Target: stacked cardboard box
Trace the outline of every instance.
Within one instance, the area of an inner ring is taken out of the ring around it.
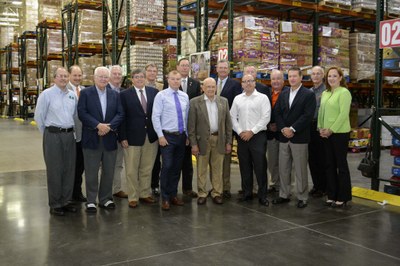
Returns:
[[[166,0],[164,10],[165,8],[165,17],[166,25],[176,27],[177,25],[177,1],[175,0]],[[187,28],[194,28],[194,16],[190,15],[182,14],[180,14],[181,20],[181,26]]]
[[[23,33],[25,31],[35,31],[36,29],[36,25],[38,22],[38,1],[36,0],[26,0],[22,2],[22,7],[20,11],[19,33]]]
[[[19,66],[19,61],[18,48],[14,48],[13,46],[11,54],[11,67],[14,68],[18,68]],[[16,45],[15,47],[17,47]]]
[[[4,47],[13,42],[14,38],[14,27],[9,27],[3,26],[5,27],[0,27],[0,47]]]
[[[170,38],[168,39],[160,40],[155,43],[157,45],[161,46],[163,49],[163,71],[164,75],[168,74],[171,71],[176,69],[177,59],[176,50],[177,40],[174,38]]]
[[[154,63],[158,67],[157,81],[163,82],[163,47],[154,44],[149,42],[136,42],[136,45],[131,45],[130,50],[130,66],[131,70],[138,68],[144,69],[147,63]],[[125,48],[124,47],[121,57],[121,64],[126,66],[127,61]]]
[[[75,30],[73,40],[75,40],[75,34],[78,34],[78,43],[102,43],[103,38],[102,31],[102,23],[93,23],[95,22],[102,21],[102,11],[91,10],[87,9],[83,9],[78,11],[78,31]]]
[[[399,15],[400,13],[400,0],[387,0],[387,12],[390,14]]]
[[[193,29],[183,31],[181,37],[182,35],[181,48],[181,54],[184,55],[188,55],[194,53],[196,53],[196,44],[197,32],[197,28],[193,28]],[[205,42],[203,40],[204,27],[202,27],[201,42],[201,43]]]
[[[383,69],[396,70],[400,70],[400,47],[395,47],[397,48],[384,48],[383,51]]]
[[[319,64],[327,69],[332,66],[336,66],[341,68],[346,76],[350,75],[349,74],[350,63],[349,56],[349,30],[339,29],[330,27],[321,26],[319,29]]]
[[[25,52],[25,57],[27,62],[32,61],[36,61],[37,57],[36,52],[36,39],[26,39]]]
[[[350,79],[358,81],[368,79],[375,79],[375,47],[376,35],[367,33],[350,33]]]
[[[164,0],[130,0],[130,24],[133,25],[159,26],[164,26],[163,18],[164,10]],[[120,26],[126,26],[126,12],[124,11],[121,14],[122,20]],[[123,7],[124,10],[126,9]]]
[[[24,84],[27,86],[28,90],[36,90],[37,88],[37,69],[35,68],[27,68],[27,78],[26,83],[28,84]]]
[[[376,10],[376,1],[374,0],[352,0],[352,8],[356,10],[356,11],[361,9],[365,9]]]
[[[42,0],[39,2],[38,13],[38,21],[40,22],[46,20],[54,20],[60,22],[61,22],[62,1],[56,0]]]
[[[265,73],[269,72],[273,69],[277,69],[279,66],[280,37],[279,28],[279,21],[272,19],[264,18],[262,22],[263,25],[261,39],[261,49],[262,55],[261,64],[259,67],[259,72]]]
[[[81,68],[83,73],[82,80],[82,85],[86,86],[91,85],[92,85],[94,80],[93,77],[94,72],[95,68],[102,65],[103,63],[102,57],[99,55],[94,55],[96,56],[86,57],[79,57],[78,61],[79,65]]]
[[[286,72],[289,69],[294,66],[297,66],[301,68],[304,74],[306,74],[308,70],[312,68],[312,38],[313,26],[310,24],[306,24],[294,22],[283,22],[283,20],[280,24],[280,69]]]
[[[46,39],[47,37],[47,55],[52,54],[58,54],[62,52],[62,31],[58,29],[48,29]]]

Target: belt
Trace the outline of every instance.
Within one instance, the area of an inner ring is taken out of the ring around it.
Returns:
[[[52,133],[66,133],[71,132],[75,129],[73,128],[63,128],[51,126],[45,128],[47,129],[47,130]]]
[[[180,133],[179,131],[171,131],[163,130],[164,135],[165,134],[174,135],[178,136],[184,134],[184,132]]]
[[[218,131],[214,132],[212,132],[211,135],[214,136],[218,136]]]

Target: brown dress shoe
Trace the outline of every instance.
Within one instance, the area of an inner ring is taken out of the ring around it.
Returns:
[[[162,210],[166,210],[164,211],[170,210],[170,205],[169,201],[162,201],[162,205],[161,206]]]
[[[139,198],[140,201],[144,203],[151,204],[156,202],[154,198],[150,196],[149,197],[143,198]]]
[[[137,201],[130,201],[128,205],[129,205],[129,208],[136,208],[138,206]]]
[[[113,196],[121,198],[128,198],[128,194],[121,190],[122,191],[116,192],[118,193],[113,194]]]
[[[196,198],[198,197],[198,194],[192,190],[186,190],[188,191],[183,191],[183,194],[189,197]]]
[[[184,204],[184,202],[178,198],[176,197],[174,197],[170,200],[172,205],[181,206],[185,205]]]
[[[197,204],[200,205],[204,205],[206,202],[206,197],[199,197],[197,200]]]
[[[213,198],[213,202],[216,204],[220,204],[218,205],[223,204],[223,201],[221,196],[216,196]]]

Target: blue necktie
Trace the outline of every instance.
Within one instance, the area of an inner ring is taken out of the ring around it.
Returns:
[[[183,119],[181,106],[180,102],[178,98],[178,92],[173,92],[174,96],[176,110],[178,115],[178,128],[180,133],[183,133],[184,131],[184,124]]]

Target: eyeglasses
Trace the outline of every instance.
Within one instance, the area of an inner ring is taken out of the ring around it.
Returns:
[[[186,64],[182,64],[179,66],[184,67],[190,67],[190,65]]]
[[[254,82],[256,80],[245,80],[247,81],[242,81],[242,83],[246,84],[250,84]]]
[[[66,75],[62,75],[58,74],[57,76],[56,74],[56,77],[61,78],[67,78],[70,76]]]
[[[102,76],[96,75],[96,77],[98,77],[100,79],[109,79],[109,76]]]
[[[135,79],[143,79],[146,78],[142,75],[136,76],[136,75],[132,77]]]

